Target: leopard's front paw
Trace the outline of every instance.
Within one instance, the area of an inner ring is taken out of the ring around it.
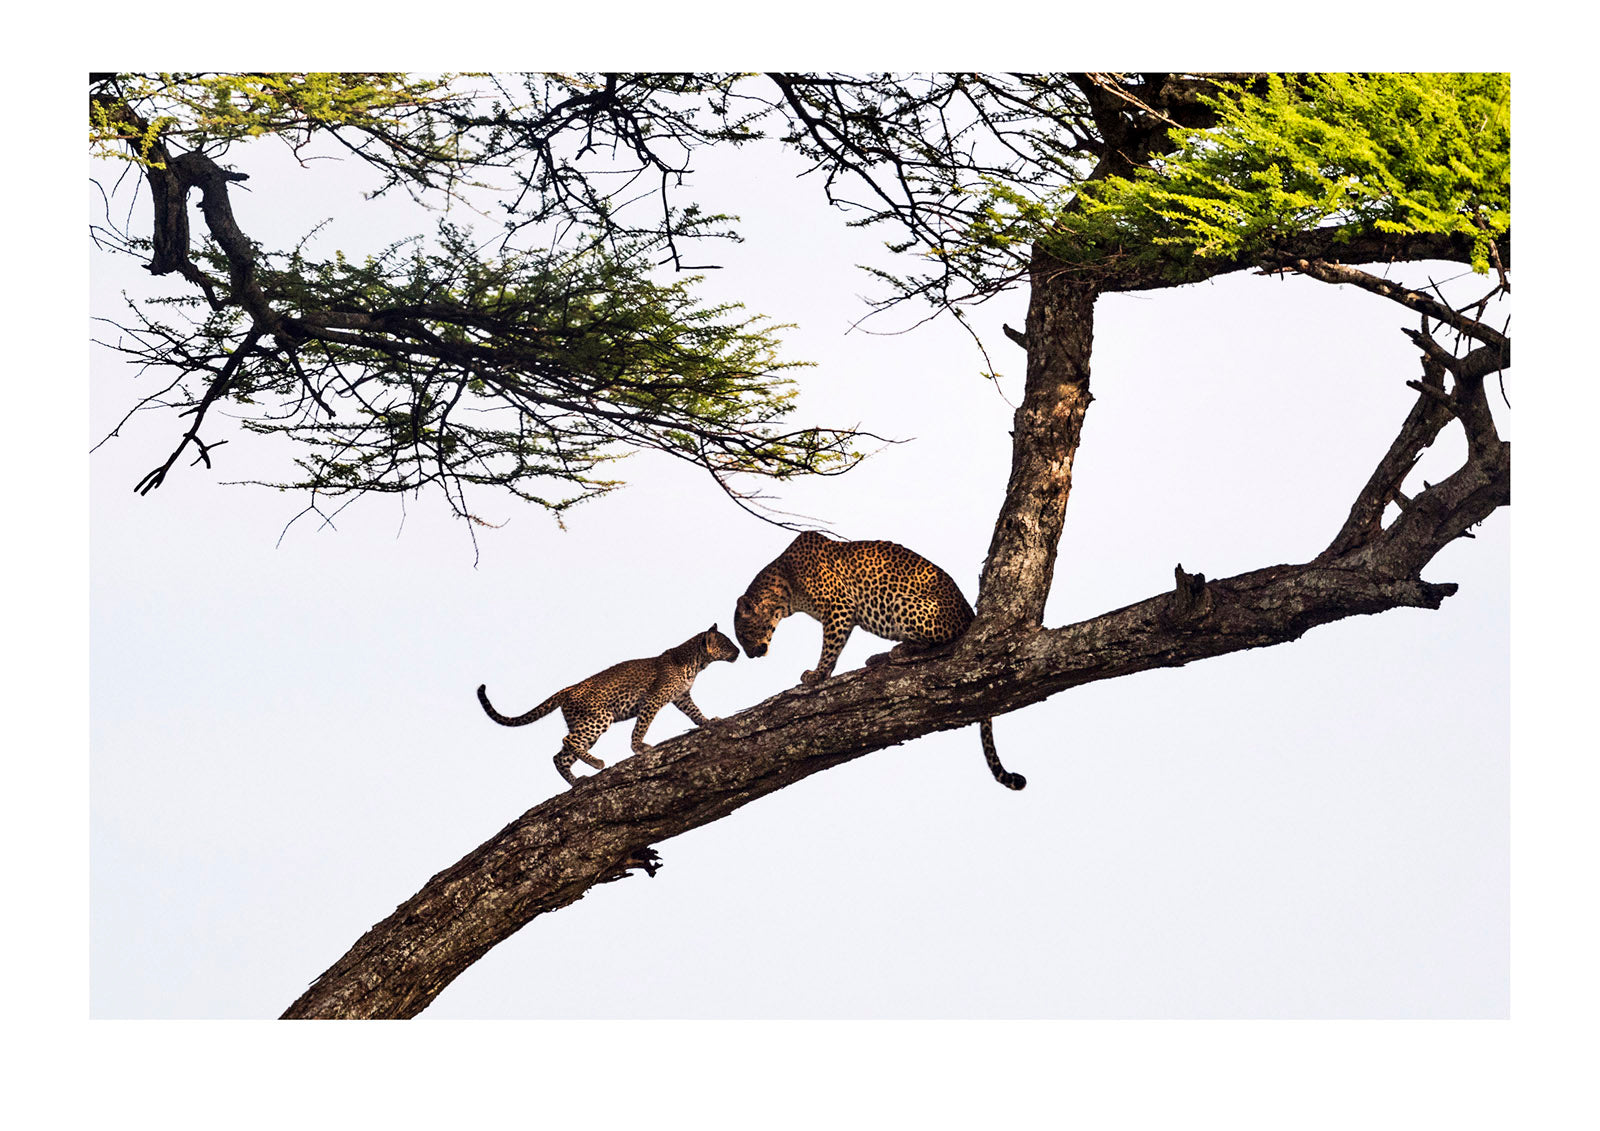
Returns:
[[[803,673],[801,677],[802,682],[806,684],[815,684],[827,678],[827,674],[816,669],[812,669]]]
[[[652,744],[646,743],[633,743],[632,748],[633,754],[645,754],[650,752],[656,747]]]

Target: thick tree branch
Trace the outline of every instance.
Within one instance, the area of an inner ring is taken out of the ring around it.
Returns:
[[[1019,625],[1040,625],[1050,587],[1083,420],[1091,399],[1089,387],[1095,293],[1092,284],[1074,278],[1050,257],[1036,249],[1025,338],[1028,354],[1025,391],[1014,418],[1012,471],[980,579],[975,632],[982,634]]]
[[[192,186],[201,189],[201,209],[209,231],[228,260],[232,298],[251,315],[256,324],[278,337],[285,335],[281,315],[274,309],[256,281],[257,249],[239,227],[233,214],[227,185],[248,179],[246,174],[228,171],[200,152],[183,153],[169,159],[165,170],[147,169],[153,189],[159,179],[167,183],[164,193],[169,210],[163,215],[158,201],[156,254],[149,268],[155,275],[174,269],[188,277],[196,270],[190,260],[186,211],[187,193]],[[163,218],[173,228],[162,235]]]
[[[539,915],[573,903],[596,884],[659,866],[653,845],[719,818],[790,783],[879,749],[1026,707],[1077,685],[1293,640],[1320,624],[1401,607],[1437,608],[1457,587],[1421,581],[1420,572],[1438,551],[1510,500],[1510,446],[1495,437],[1480,379],[1462,380],[1445,393],[1442,365],[1424,355],[1425,390],[1328,550],[1307,564],[1274,566],[1214,582],[1176,567],[1176,589],[1081,623],[1051,630],[1040,629],[1087,393],[1094,291],[1040,257],[1028,323],[1029,385],[1017,417],[1013,472],[980,589],[979,618],[963,639],[941,653],[849,672],[814,686],[803,685],[621,762],[535,807],[427,885],[365,936],[285,1011],[284,1018],[413,1017],[479,957]],[[1453,418],[1469,431],[1468,459],[1457,472],[1406,500],[1401,516],[1385,529],[1380,518],[1421,452]]]
[[[1096,128],[1104,142],[1101,159],[1089,179],[1127,175],[1148,162],[1153,155],[1171,149],[1170,128],[1202,128],[1215,124],[1219,115],[1201,100],[1201,96],[1216,94],[1218,83],[1231,82],[1254,88],[1261,82],[1261,75],[1248,73],[1177,74],[1171,73],[1145,73],[1135,82],[1122,74],[1085,72],[1068,76],[1083,94],[1091,110]]]
[[[1318,561],[1338,557],[1370,541],[1380,533],[1382,517],[1389,503],[1399,499],[1402,484],[1416,465],[1422,453],[1452,419],[1439,365],[1424,358],[1424,376],[1417,400],[1396,438],[1353,504],[1346,521]]]
[[[1484,520],[1498,507],[1510,504],[1511,444],[1496,438],[1472,442],[1469,428],[1469,458],[1463,466],[1439,483],[1430,485],[1409,500],[1393,523],[1381,534],[1344,559],[1370,566],[1384,573],[1414,577],[1445,544],[1469,534],[1470,528]]]
[[[1213,582],[1180,572],[1180,593],[1166,593],[1079,624],[1051,630],[1023,626],[985,639],[967,636],[946,654],[851,671],[818,685],[796,687],[738,714],[680,736],[619,763],[534,807],[462,860],[433,877],[420,892],[368,932],[285,1012],[284,1018],[400,1018],[414,1016],[478,958],[539,915],[573,903],[595,885],[657,863],[650,846],[713,821],[802,778],[882,748],[1028,706],[1066,689],[1104,679],[1294,640],[1313,627],[1346,617],[1402,607],[1437,608],[1456,586],[1382,574],[1370,564],[1341,561],[1269,568]]]
[[[1405,329],[1405,333],[1441,368],[1450,372],[1463,381],[1481,380],[1489,374],[1509,367],[1511,363],[1510,341],[1503,338],[1496,344],[1480,346],[1461,356],[1456,356],[1438,344],[1426,330],[1416,331]]]
[[[1292,267],[1296,262],[1318,260],[1330,265],[1438,260],[1459,263],[1472,262],[1472,239],[1458,234],[1395,234],[1328,227],[1283,237],[1268,251],[1247,250],[1235,256],[1188,261],[1177,274],[1167,265],[1149,265],[1126,260],[1081,269],[1086,273],[1096,273],[1102,292],[1138,291],[1182,286],[1249,268],[1264,268],[1272,272]],[[1492,246],[1509,270],[1511,259],[1511,241],[1509,232]]]

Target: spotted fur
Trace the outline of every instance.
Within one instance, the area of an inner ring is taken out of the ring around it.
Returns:
[[[569,785],[578,783],[570,768],[579,758],[597,771],[605,768],[605,762],[588,752],[593,744],[615,722],[637,717],[630,744],[634,753],[644,753],[653,748],[643,740],[652,720],[667,703],[675,705],[698,726],[713,721],[702,714],[689,695],[696,676],[713,661],[736,661],[740,652],[715,626],[654,657],[624,661],[557,692],[525,714],[505,717],[490,704],[484,684],[477,689],[478,700],[491,719],[505,726],[524,726],[560,708],[569,730],[553,763]]]
[[[752,659],[765,655],[778,622],[795,613],[805,613],[823,625],[823,646],[817,666],[800,677],[808,684],[828,679],[853,629],[858,626],[878,636],[900,642],[895,648],[868,661],[869,667],[893,656],[915,654],[956,640],[973,620],[973,611],[953,579],[942,569],[905,547],[889,541],[835,541],[813,531],[798,536],[784,552],[758,574],[736,604],[735,636]],[[980,736],[987,763],[995,778],[1008,788],[1022,790],[1027,779],[1004,769],[995,750],[991,719],[980,721]]]

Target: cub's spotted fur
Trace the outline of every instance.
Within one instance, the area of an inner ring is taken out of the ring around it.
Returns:
[[[624,661],[557,692],[525,714],[513,717],[502,715],[490,704],[484,684],[476,690],[481,706],[494,721],[507,726],[527,725],[561,707],[569,732],[553,762],[568,784],[578,783],[570,768],[578,758],[597,770],[605,769],[605,762],[589,753],[590,747],[613,723],[637,716],[630,746],[636,754],[653,749],[643,739],[657,712],[671,702],[699,726],[709,722],[689,696],[695,677],[714,660],[736,661],[739,649],[714,626],[655,657]]]
[[[823,625],[823,648],[816,668],[801,674],[803,683],[818,683],[830,674],[852,630],[857,625],[881,637],[901,642],[895,648],[868,661],[869,666],[895,656],[913,654],[953,641],[965,631],[975,615],[954,580],[943,570],[905,547],[889,541],[833,541],[814,531],[799,535],[783,553],[758,574],[736,604],[735,635],[752,659],[765,654],[778,621],[797,612],[809,615]],[[991,719],[980,721],[980,738],[987,762],[995,778],[1009,789],[1023,789],[1027,779],[1004,769],[995,750]]]

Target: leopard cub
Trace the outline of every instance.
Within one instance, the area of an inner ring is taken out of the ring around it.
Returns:
[[[889,541],[834,541],[814,531],[799,535],[781,555],[759,572],[735,606],[735,635],[752,659],[765,655],[778,622],[793,614],[804,613],[823,625],[823,647],[817,666],[801,675],[803,683],[817,683],[829,677],[850,634],[857,625],[878,636],[900,642],[892,651],[868,659],[870,667],[893,656],[914,655],[956,640],[970,625],[975,615],[954,580],[938,566],[905,547]],[[995,750],[991,719],[980,720],[980,740],[991,774],[1005,787],[1019,791],[1027,784],[1024,776],[1004,770]]]
[[[689,695],[696,676],[713,661],[736,661],[739,649],[715,626],[654,657],[624,661],[557,692],[526,713],[512,717],[504,716],[490,704],[484,684],[476,692],[483,709],[495,722],[508,726],[524,726],[560,708],[569,730],[553,763],[569,785],[578,783],[570,768],[579,758],[596,770],[605,769],[605,762],[589,753],[590,747],[615,722],[637,717],[630,743],[635,754],[653,749],[643,738],[658,711],[671,702],[698,726],[713,721],[702,714]]]

